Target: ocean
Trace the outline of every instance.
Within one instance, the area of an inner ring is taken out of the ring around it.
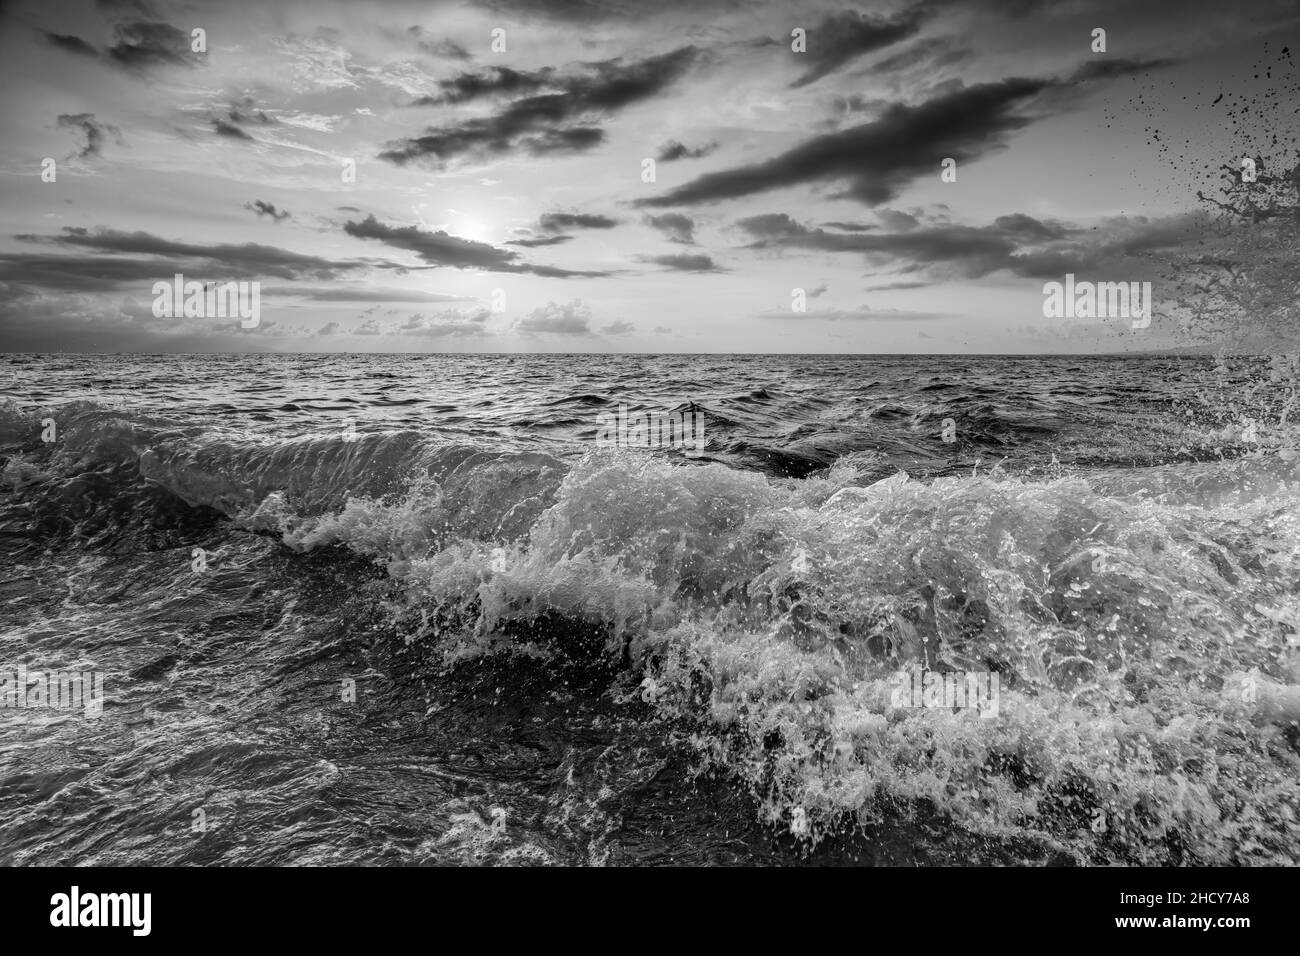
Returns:
[[[1285,708],[1300,675],[1300,467],[1289,413],[1296,388],[1277,360],[1152,356],[5,355],[0,368],[0,864],[1206,864],[1300,863],[1300,732]],[[52,690],[48,675],[94,675],[73,705]],[[689,446],[640,422],[693,422]]]

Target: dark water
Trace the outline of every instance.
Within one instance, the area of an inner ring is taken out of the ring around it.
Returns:
[[[1295,863],[1300,839],[1300,756],[1295,725],[1261,718],[1233,697],[1244,674],[1271,686],[1300,684],[1300,471],[1284,412],[1295,391],[1259,363],[1192,359],[731,356],[9,356],[0,360],[0,667],[103,672],[103,716],[50,707],[0,708],[0,863],[963,863],[968,862]],[[1002,679],[999,713],[890,706],[889,689],[900,667],[918,661],[933,669],[994,672]],[[702,415],[704,455],[596,447],[600,416],[622,406]]]

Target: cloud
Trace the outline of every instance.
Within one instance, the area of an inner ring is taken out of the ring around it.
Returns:
[[[606,229],[613,228],[618,224],[617,220],[597,214],[557,213],[543,214],[539,219],[539,227],[545,232],[561,232],[567,229],[579,228],[594,229]]]
[[[788,309],[763,311],[755,316],[764,319],[791,319],[799,321],[817,320],[867,322],[890,321],[925,321],[953,317],[945,313],[896,309],[876,310],[867,305],[862,305],[855,309],[836,309],[832,308],[801,312],[794,312]]]
[[[413,313],[405,322],[390,329],[386,334],[427,338],[440,338],[452,336],[477,335],[484,333],[491,314],[485,307],[473,311],[447,310],[432,314]]]
[[[211,122],[214,129],[219,135],[231,138],[240,139],[250,141],[255,141],[253,137],[237,126],[220,118],[213,118]]]
[[[871,224],[841,221],[832,221],[824,224],[825,228],[830,228],[852,232],[866,232],[876,230],[879,226]],[[753,217],[756,219],[760,217]]]
[[[530,248],[551,246],[566,243],[572,241],[573,237],[569,235],[556,235],[553,236],[507,240],[505,244]]]
[[[408,33],[416,38],[418,47],[427,54],[441,58],[459,60],[469,60],[473,57],[464,47],[452,40],[443,38],[434,38],[420,26],[416,25],[409,28]]]
[[[367,287],[334,286],[316,287],[290,287],[263,288],[263,296],[284,296],[324,302],[375,302],[431,303],[473,301],[470,297],[413,290]]]
[[[1085,60],[1070,76],[1071,82],[1082,83],[1098,79],[1108,79],[1164,68],[1180,62],[1176,58],[1139,59],[1116,57],[1104,57]]]
[[[223,116],[212,117],[210,121],[215,131],[222,136],[249,141],[257,140],[243,128],[250,125],[261,126],[273,125],[276,121],[269,117],[264,111],[254,108],[252,98],[245,98],[242,103],[230,107]]]
[[[57,118],[57,127],[61,129],[77,129],[85,135],[86,142],[77,155],[83,159],[100,156],[102,145],[106,136],[111,136],[120,144],[124,143],[119,129],[113,125],[97,122],[94,115],[89,112],[79,114],[60,114]]]
[[[498,248],[489,244],[452,236],[444,231],[430,232],[414,226],[398,227],[381,224],[373,214],[360,222],[348,221],[343,228],[346,233],[357,238],[378,240],[392,246],[416,253],[425,262],[434,266],[448,266],[459,269],[480,269],[499,272],[526,273],[550,277],[571,277],[604,275],[605,273],[572,271],[549,266],[531,265],[520,260],[518,253]]]
[[[261,340],[282,334],[285,329],[264,316],[258,328],[242,330],[237,319],[185,318],[158,318],[152,315],[151,294],[106,296],[103,288],[54,296],[11,287],[0,301],[0,340],[11,350],[47,352],[68,350],[117,352],[128,351],[162,352],[259,351],[270,347]]]
[[[100,291],[131,283],[143,285],[174,274],[174,261],[166,259],[126,259],[110,256],[85,256],[20,253],[0,253],[0,282],[12,283],[14,287],[70,292]]]
[[[924,66],[927,71],[932,72],[969,60],[973,55],[972,50],[957,47],[953,39],[946,37],[929,37],[919,41],[893,55],[880,60],[871,67],[870,72],[876,75],[883,75],[901,73],[914,68]]]
[[[675,140],[669,140],[660,150],[657,157],[657,162],[672,162],[684,159],[692,159],[701,158],[708,155],[718,148],[719,144],[715,142],[711,142],[703,146],[692,149]]]
[[[695,47],[686,47],[662,55],[628,63],[618,59],[583,65],[582,72],[553,79],[556,90],[515,100],[494,116],[470,119],[445,128],[432,128],[421,136],[394,141],[378,156],[399,165],[426,160],[440,166],[448,160],[462,155],[489,156],[521,151],[530,155],[583,152],[603,142],[604,130],[592,124],[599,118],[659,94],[684,74],[696,58]],[[479,79],[489,87],[501,83],[502,70],[497,70]]]
[[[1017,109],[1055,82],[1051,80],[1011,79],[955,90],[915,106],[895,104],[875,121],[815,137],[766,162],[706,174],[661,196],[637,201],[636,205],[659,207],[737,198],[803,183],[836,180],[847,183],[843,196],[877,206],[895,197],[904,186],[919,176],[938,176],[938,159],[952,156],[960,166],[1004,145],[1008,135],[1033,121]]]
[[[302,277],[333,278],[342,272],[370,264],[362,261],[331,260],[255,243],[233,244],[197,244],[166,240],[141,231],[129,232],[100,228],[94,231],[68,226],[55,236],[19,235],[14,237],[22,242],[88,249],[113,255],[93,257],[37,254],[11,254],[0,257],[0,277],[24,282],[23,268],[43,281],[31,283],[56,288],[69,288],[65,283],[48,281],[63,268],[80,287],[94,287],[94,279],[100,279],[100,286],[136,279],[166,279],[176,272],[194,272],[194,278],[226,279],[271,276],[289,279]],[[154,260],[114,258],[119,255],[153,256]]]
[[[636,328],[632,323],[622,320],[617,320],[599,329],[601,333],[609,335],[623,335],[635,332]]]
[[[877,209],[876,214],[885,228],[895,231],[907,231],[918,227],[920,223],[917,217],[902,211],[886,208]]]
[[[1046,278],[1093,269],[1115,272],[1138,257],[1157,250],[1177,249],[1195,243],[1202,230],[1194,216],[1178,216],[1152,221],[1143,217],[1111,219],[1098,229],[1036,218],[1020,213],[1001,216],[985,227],[943,223],[910,228],[905,231],[843,234],[805,226],[787,215],[771,213],[740,219],[736,225],[755,239],[747,248],[778,250],[800,249],[861,255],[870,263],[882,267],[903,265],[905,272],[923,271],[932,278],[979,278],[1001,270],[1023,277]],[[876,289],[916,287],[916,277]]]
[[[459,104],[483,98],[520,95],[535,92],[550,85],[555,74],[553,67],[530,73],[501,66],[491,66],[477,73],[462,73],[439,84],[441,94],[421,97],[411,105],[421,106],[449,104]]]
[[[191,67],[199,65],[204,60],[201,55],[192,52],[190,35],[165,22],[157,21],[135,20],[116,24],[114,28],[114,42],[107,50],[107,58],[128,70],[138,71],[160,66],[173,65]]]
[[[590,334],[590,313],[588,307],[576,298],[564,306],[551,301],[544,306],[534,310],[516,322],[513,327],[518,331],[530,334],[549,334],[582,335]]]
[[[925,265],[945,264],[953,267],[967,277],[976,277],[1009,266],[1018,244],[1014,237],[995,227],[946,226],[892,233],[866,233],[842,234],[806,227],[784,214],[765,214],[740,220],[737,225],[756,239],[748,248],[757,249],[786,249],[797,248],[827,252],[860,253],[881,264],[896,260]]]
[[[831,15],[819,25],[808,30],[806,52],[796,56],[812,63],[811,68],[791,85],[795,88],[806,86],[828,75],[855,59],[915,35],[924,21],[921,10],[914,10],[895,17],[884,17],[853,11],[843,11]]]
[[[362,222],[348,221],[343,228],[347,234],[358,238],[375,239],[395,247],[415,252],[430,265],[449,266],[456,268],[507,269],[518,259],[518,254],[497,248],[489,244],[452,236],[444,231],[431,232],[414,226],[397,227],[381,224],[372,213]]]
[[[99,57],[99,52],[94,47],[77,36],[51,33],[43,30],[38,32],[44,40],[51,45],[68,52],[89,57]]]
[[[666,213],[658,216],[650,215],[645,217],[645,223],[666,234],[671,241],[684,244],[694,244],[694,234],[695,224],[694,220],[685,215],[677,213]]]
[[[251,203],[245,203],[243,208],[255,212],[259,219],[268,214],[274,222],[279,222],[291,216],[288,210],[278,210],[274,204],[268,203],[261,200],[256,200]]]
[[[272,125],[276,122],[262,110],[255,108],[255,101],[250,97],[245,97],[240,103],[230,107],[227,112],[227,117],[230,122],[239,125]]]
[[[670,270],[699,273],[704,272],[719,272],[723,271],[710,256],[701,254],[671,254],[656,256],[642,257],[642,261],[658,265]]]

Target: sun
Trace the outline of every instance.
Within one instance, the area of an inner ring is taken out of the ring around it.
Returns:
[[[478,242],[485,242],[490,241],[493,230],[491,223],[483,216],[471,211],[456,209],[446,209],[448,223],[447,230],[451,235]]]
[[[422,228],[432,231],[442,231],[452,236],[477,242],[491,242],[495,228],[489,219],[475,213],[453,208],[437,209],[428,204],[421,204],[411,207]]]
[[[463,217],[455,222],[454,228],[450,230],[452,234],[467,239],[481,242],[488,241],[492,231],[488,224],[478,219]]]

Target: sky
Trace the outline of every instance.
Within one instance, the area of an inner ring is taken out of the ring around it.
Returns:
[[[1150,255],[1195,246],[1196,189],[1268,133],[1230,111],[1300,30],[1295,0],[1225,4],[1200,0],[926,0],[868,4],[726,0],[455,2],[36,2],[0,6],[0,351],[648,352],[1005,353],[1140,351],[1178,344],[1159,310],[1148,329],[1116,319],[1045,318],[1045,281],[1153,281]],[[180,274],[189,282],[258,282],[260,321],[156,314],[154,284]]]

